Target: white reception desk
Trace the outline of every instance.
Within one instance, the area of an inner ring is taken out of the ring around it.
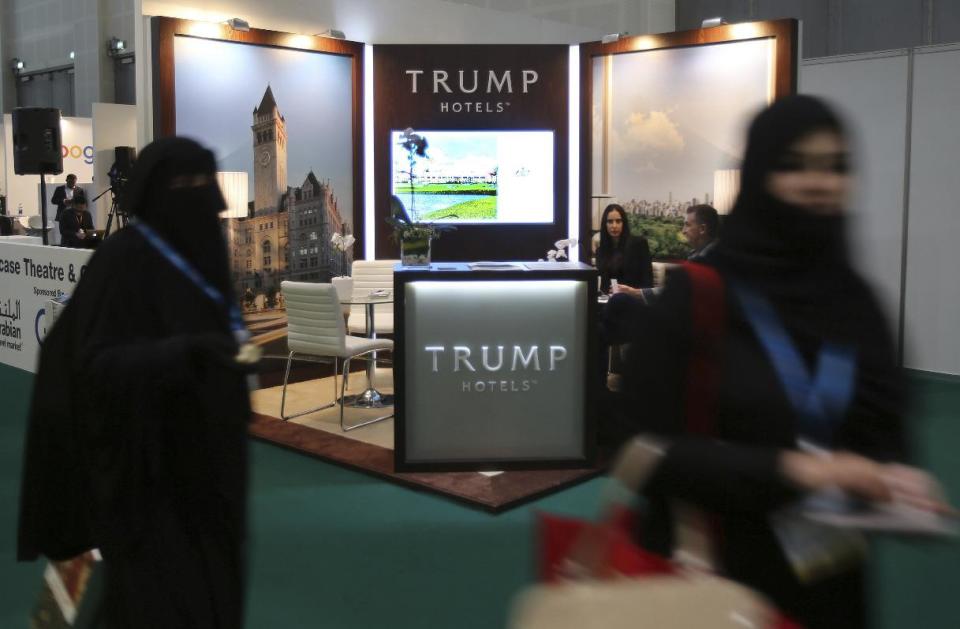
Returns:
[[[589,386],[596,361],[596,269],[583,264],[518,262],[498,267],[443,262],[427,268],[396,267],[394,278],[395,354],[395,427],[396,467],[398,471],[496,470],[590,466],[595,456],[593,387]]]

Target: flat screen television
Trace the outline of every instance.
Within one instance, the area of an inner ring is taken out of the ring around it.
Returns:
[[[402,147],[403,131],[391,131],[392,160],[391,192],[400,199],[414,220],[459,224],[548,224],[554,222],[554,135],[552,131],[419,131],[415,132],[427,140],[426,157],[416,155],[412,165],[408,151]]]

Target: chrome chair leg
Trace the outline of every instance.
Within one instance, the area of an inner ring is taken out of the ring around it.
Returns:
[[[336,404],[337,398],[337,381],[339,366],[339,357],[334,357],[334,361],[333,384],[333,398]]]
[[[306,410],[285,416],[285,399],[292,362],[294,358],[295,352],[291,351],[288,356],[284,377],[282,392],[280,415],[282,422],[287,420],[330,408],[334,406],[337,402],[335,400],[329,404]],[[334,379],[334,387],[337,385]]]
[[[341,376],[341,387],[339,399],[340,413],[340,426],[342,431],[348,431],[344,424],[344,416],[345,392],[347,376],[345,375],[349,372],[350,358],[345,358],[343,366],[343,373]]]

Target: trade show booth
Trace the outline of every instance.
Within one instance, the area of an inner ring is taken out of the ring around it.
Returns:
[[[335,282],[344,312],[368,307],[372,312],[345,320],[345,334],[392,338],[392,344],[378,343],[364,388],[385,392],[375,403],[344,405],[336,401],[366,379],[358,371],[340,384],[332,371],[290,371],[264,375],[254,395],[254,435],[310,454],[497,510],[593,475],[597,466],[595,373],[599,360],[597,271],[585,263],[603,201],[625,206],[635,230],[646,235],[655,256],[666,261],[686,255],[678,234],[686,206],[709,201],[726,210],[737,188],[743,125],[758,108],[796,89],[796,20],[778,20],[571,45],[378,45],[157,16],[150,20],[152,137],[179,135],[195,138],[215,153],[229,207],[222,217],[234,289],[255,342],[272,358],[288,359],[285,282]],[[23,306],[10,312],[42,321],[41,295],[69,291],[90,253],[44,248],[64,272],[63,285],[12,285],[0,295]],[[427,234],[427,250],[414,267],[396,264],[401,242],[412,227]],[[466,470],[499,472],[501,492],[480,497],[458,473]],[[42,334],[36,332],[15,364],[31,369]],[[364,413],[381,413],[393,394],[393,422],[365,422]],[[40,255],[0,244],[10,264]],[[363,429],[346,433],[343,413],[354,413]],[[322,403],[339,386],[328,411],[296,413]],[[451,473],[443,480],[424,481],[426,471]],[[545,470],[534,482],[528,470]]]

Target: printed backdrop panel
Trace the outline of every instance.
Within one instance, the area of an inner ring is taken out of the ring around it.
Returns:
[[[279,290],[282,280],[329,281],[330,277],[348,274],[351,255],[342,256],[330,243],[333,233],[353,233],[353,62],[351,57],[306,50],[279,48],[176,35],[174,43],[176,134],[193,138],[215,151],[219,170],[246,174],[246,207],[234,209],[224,223],[230,254],[234,289],[250,313],[282,306]]]
[[[537,259],[568,235],[568,127],[569,47],[564,45],[379,45],[374,48],[375,112],[374,153],[376,177],[376,256],[385,259],[398,257],[398,246],[387,223],[390,195],[399,197],[413,220],[451,224],[457,227],[433,243],[433,260],[460,261]],[[401,145],[407,128],[426,140],[425,151],[407,151]]]
[[[48,301],[72,292],[83,273],[92,251],[0,241],[0,362],[26,371],[35,372],[39,350],[48,327]]]

